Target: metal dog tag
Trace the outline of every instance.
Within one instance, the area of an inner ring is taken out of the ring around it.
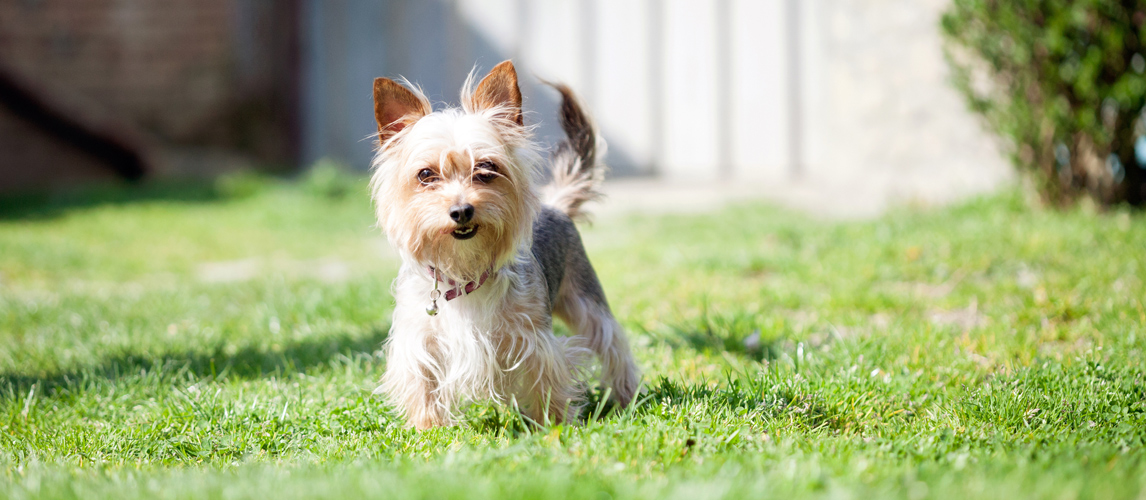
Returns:
[[[436,316],[439,311],[437,300],[440,297],[441,293],[438,289],[438,281],[435,273],[434,280],[434,289],[430,292],[431,303],[426,309],[426,313],[430,316]]]

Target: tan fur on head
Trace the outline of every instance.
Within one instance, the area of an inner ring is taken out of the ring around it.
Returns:
[[[502,63],[479,84],[476,91],[464,91],[462,103],[469,103],[463,110],[451,109],[427,114],[428,102],[424,96],[387,79],[377,79],[375,85],[375,107],[380,129],[381,147],[375,159],[371,187],[380,226],[403,255],[425,266],[434,266],[452,278],[473,280],[491,267],[503,265],[530,233],[532,220],[539,204],[532,182],[537,160],[529,141],[528,130],[520,125],[520,96],[515,77],[506,76],[506,71],[513,71],[512,64]],[[450,233],[459,226],[449,217],[451,207],[460,204],[472,204],[478,233],[472,240],[456,240]],[[475,169],[486,161],[497,167],[497,177],[490,183],[478,182]],[[433,182],[427,183],[419,179],[420,172],[429,169],[433,175]]]

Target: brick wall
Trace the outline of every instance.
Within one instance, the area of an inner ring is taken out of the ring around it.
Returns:
[[[270,0],[9,0],[0,2],[0,65],[35,87],[36,92],[74,112],[77,117],[97,123],[114,121],[128,127],[150,149],[160,176],[172,162],[163,160],[186,150],[221,150],[261,162],[288,163],[294,158],[295,44],[295,8],[292,1]],[[7,155],[0,149],[0,162],[22,161],[32,168],[64,160],[59,158]],[[8,131],[34,135],[34,131],[25,131],[9,118]]]
[[[4,110],[0,110],[0,193],[10,191],[47,189],[55,186],[72,185],[91,182],[105,182],[113,180],[115,176],[112,170],[90,155],[56,139]]]

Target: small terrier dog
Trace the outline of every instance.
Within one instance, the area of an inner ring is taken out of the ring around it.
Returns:
[[[404,261],[392,289],[396,302],[391,331],[384,345],[387,366],[379,388],[418,430],[454,424],[459,403],[486,398],[515,405],[535,424],[566,421],[580,408],[586,363],[593,352],[600,358],[602,382],[621,406],[629,404],[638,389],[639,375],[623,330],[613,316],[573,221],[583,217],[582,204],[599,196],[598,186],[604,174],[604,143],[574,94],[565,85],[552,85],[561,93],[561,123],[567,136],[551,155],[552,181],[539,191],[533,179],[541,158],[523,121],[522,98],[514,65],[506,60],[495,67],[475,88],[473,74],[462,87],[461,107],[435,111],[422,92],[383,77],[374,81],[374,101],[379,141],[370,185],[379,224]],[[575,335],[563,338],[553,333],[552,316],[562,319]]]

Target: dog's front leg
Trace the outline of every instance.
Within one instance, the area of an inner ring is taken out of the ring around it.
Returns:
[[[451,424],[451,402],[438,383],[441,371],[440,357],[433,337],[426,323],[422,323],[420,328],[412,328],[417,322],[399,323],[396,315],[396,325],[403,324],[406,328],[393,327],[385,344],[386,368],[379,391],[384,392],[391,403],[404,413],[407,423],[420,430]]]

